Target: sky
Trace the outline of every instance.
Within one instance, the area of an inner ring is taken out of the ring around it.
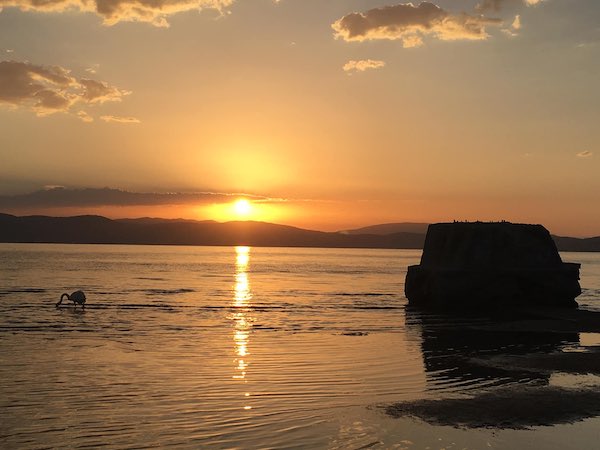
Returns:
[[[110,217],[179,217],[202,220],[262,220],[321,230],[339,230],[386,222],[433,222],[459,220],[501,220],[544,224],[552,233],[575,236],[600,236],[600,3],[596,0],[444,0],[404,3],[387,0],[101,0],[0,0],[0,211],[15,214],[100,214]],[[251,207],[234,206],[243,197]]]

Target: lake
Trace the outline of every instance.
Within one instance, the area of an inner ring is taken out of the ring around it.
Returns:
[[[600,376],[482,369],[460,363],[475,355],[596,351],[600,342],[595,333],[540,335],[500,342],[460,331],[485,319],[440,316],[407,309],[403,286],[407,265],[419,263],[421,251],[405,250],[322,249],[21,244],[0,244],[0,446],[7,449],[68,448],[142,448],[159,447],[204,448],[412,448],[416,449],[483,448],[591,448],[600,440],[600,418],[592,416],[568,423],[553,423],[521,429],[456,427],[432,424],[416,418],[391,416],[386,408],[394,403],[422,399],[466,398],[476,392],[532,386],[600,386]],[[580,307],[600,311],[600,253],[565,253],[562,260],[582,263]],[[87,295],[87,308],[73,307],[68,301],[55,308],[61,294],[83,289]]]

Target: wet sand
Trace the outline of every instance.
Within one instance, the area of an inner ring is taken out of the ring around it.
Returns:
[[[420,400],[395,404],[386,408],[386,413],[394,418],[408,416],[418,418],[432,425],[440,425],[467,428],[525,429],[536,426],[545,426],[570,423],[600,415],[600,392],[596,389],[570,389],[545,386],[543,387],[522,387],[504,388],[482,393],[470,398],[459,398],[439,400]]]

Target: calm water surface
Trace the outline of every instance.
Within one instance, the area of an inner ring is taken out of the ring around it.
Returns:
[[[600,418],[589,419],[570,425],[539,427],[528,430],[467,430],[429,425],[416,419],[387,417],[384,406],[403,400],[452,397],[502,385],[552,383],[531,373],[503,374],[460,369],[456,357],[506,351],[515,353],[580,348],[600,345],[596,335],[566,336],[505,343],[483,342],[467,346],[455,331],[477,320],[469,318],[453,320],[406,310],[403,284],[407,265],[418,263],[421,251],[397,250],[298,249],[0,244],[0,448],[131,448],[170,447],[201,448],[592,448],[600,438]],[[600,255],[568,253],[563,260],[583,262],[581,306],[600,310]],[[69,306],[54,308],[62,292],[84,289],[89,301],[85,310]]]

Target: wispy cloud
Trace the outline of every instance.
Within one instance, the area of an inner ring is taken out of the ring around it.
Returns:
[[[233,4],[234,0],[42,0],[0,0],[0,9],[11,7],[17,8],[23,11],[44,12],[50,12],[54,13],[68,11],[91,12],[101,17],[105,25],[111,25],[125,21],[144,22],[161,27],[169,26],[167,17],[178,13],[195,10],[210,9],[223,13],[227,8]]]
[[[520,15],[516,15],[510,27],[511,28],[506,28],[502,29],[503,32],[508,35],[512,37],[516,37],[520,33],[518,33],[521,29],[522,27]]]
[[[77,117],[84,122],[89,123],[90,123],[94,121],[93,117],[84,111],[80,111],[77,113]]]
[[[363,72],[367,70],[374,69],[383,68],[387,64],[383,61],[379,60],[366,59],[368,60],[351,60],[346,63],[343,67],[344,71],[349,73],[356,72]]]
[[[592,156],[593,156],[593,152],[589,151],[583,151],[576,154],[576,156],[580,158],[588,158]]]
[[[128,124],[135,124],[140,123],[142,122],[138,119],[134,117],[125,117],[108,115],[104,115],[100,117],[100,119],[106,122],[112,122]]]
[[[444,41],[463,40],[483,40],[489,37],[486,26],[499,26],[503,23],[501,19],[486,17],[482,15],[473,15],[466,13],[451,13],[430,2],[422,2],[418,6],[408,3],[371,9],[362,13],[354,12],[343,17],[332,24],[336,38],[348,41],[359,41],[384,39],[391,40],[400,40],[405,48],[422,46],[424,36],[430,36]]]
[[[8,61],[0,61],[0,102],[13,108],[20,107],[31,109],[39,116],[49,115],[58,112],[70,112],[75,105],[83,107],[97,103],[114,102],[121,101],[122,97],[131,93],[103,82],[84,78],[79,79],[71,75],[70,71],[60,66],[46,66],[32,64],[28,62]],[[89,116],[86,111],[76,113],[82,120],[87,121]]]
[[[522,28],[520,15],[516,15],[511,26],[512,26],[512,28],[516,30],[520,30]]]
[[[92,64],[91,66],[85,69],[85,71],[92,74],[96,74],[98,69],[99,69],[100,65],[98,64]]]
[[[509,5],[520,6],[524,5],[529,6],[534,6],[540,4],[545,0],[482,0],[476,5],[475,9],[480,12],[493,11],[498,11],[502,10],[505,6]]]
[[[130,94],[132,92],[120,90],[103,82],[90,79],[80,79],[79,84],[83,91],[80,97],[89,103],[103,103],[111,101],[120,101],[122,96]]]

